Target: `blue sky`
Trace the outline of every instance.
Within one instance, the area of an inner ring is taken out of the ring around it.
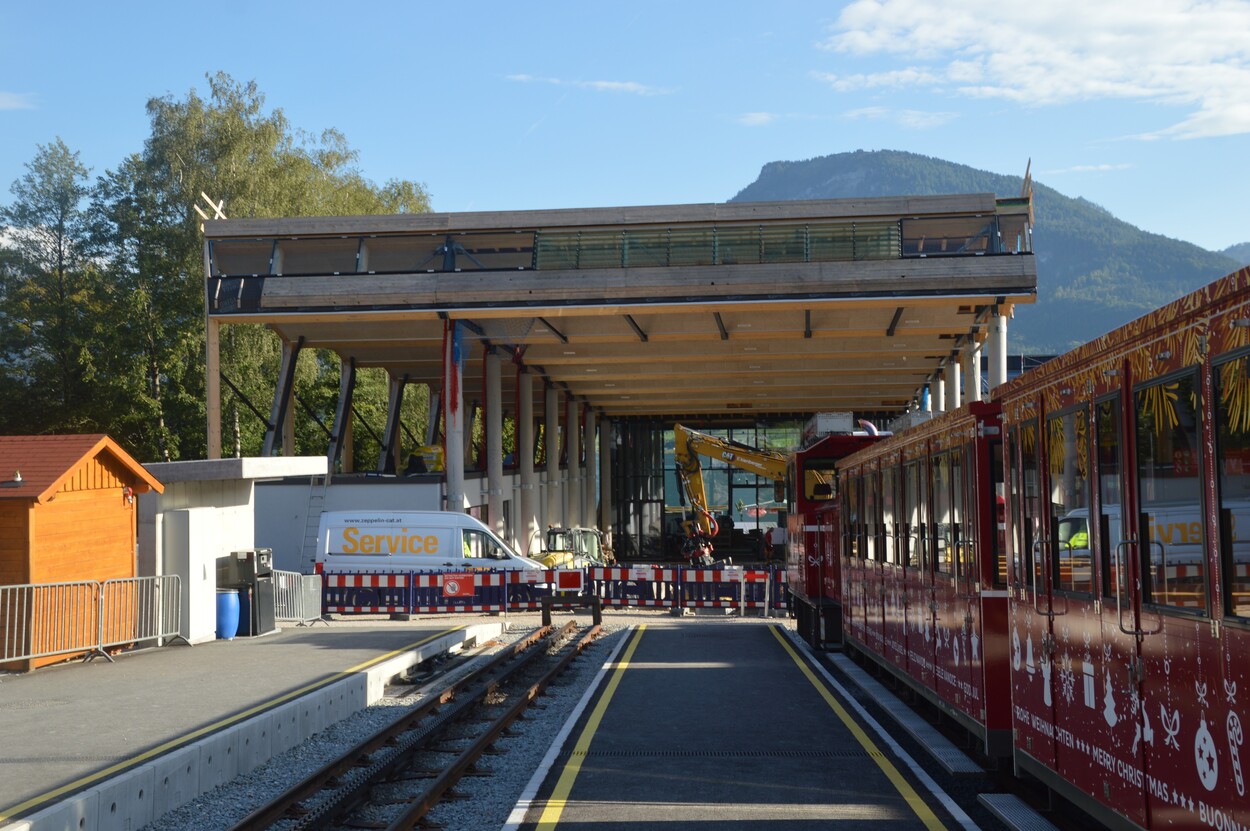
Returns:
[[[438,211],[528,209],[726,201],[755,179],[763,164],[862,149],[902,149],[1018,176],[1030,158],[1035,179],[1072,196],[1083,196],[1141,228],[1215,249],[1250,240],[1247,163],[1250,158],[1250,0],[1056,0],[986,4],[980,0],[856,0],[852,2],[564,2],[435,4],[415,2],[40,2],[0,0],[0,205],[38,146],[60,137],[99,175],[141,148],[149,126],[144,106],[149,97],[207,91],[205,74],[223,70],[239,81],[253,80],[295,127],[315,133],[337,127],[359,153],[361,173],[377,182],[400,177],[424,182]]]

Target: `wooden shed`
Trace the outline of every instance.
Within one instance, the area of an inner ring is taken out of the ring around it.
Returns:
[[[97,581],[136,577],[136,493],[164,490],[162,484],[105,434],[45,436],[0,436],[0,586]],[[27,651],[48,651],[30,645],[58,640],[59,621],[68,611],[59,607],[55,615],[35,602],[15,619],[12,607],[0,625],[24,634]],[[26,669],[64,659],[64,654],[27,662]],[[70,609],[75,618],[92,610]],[[14,593],[9,591],[11,608]]]

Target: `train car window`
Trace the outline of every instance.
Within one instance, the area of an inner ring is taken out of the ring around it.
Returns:
[[[929,564],[925,506],[926,502],[925,472],[919,460],[906,464],[904,471],[904,515],[907,531],[907,565],[912,568],[928,570]]]
[[[866,531],[864,557],[871,560],[880,559],[880,546],[879,542],[880,526],[878,483],[878,475],[874,470],[864,474],[862,481],[863,485],[863,509]]]
[[[947,453],[936,456],[933,460],[933,517],[932,524],[936,549],[935,565],[938,573],[949,574],[953,573],[954,542],[956,519],[952,496],[952,467],[951,454]]]
[[[983,557],[987,556],[993,583],[997,587],[1007,586],[1007,570],[1005,552],[1006,514],[1006,501],[1003,474],[1004,470],[1003,447],[1002,442],[995,442],[990,445],[990,480],[994,497],[994,507],[992,543],[988,546],[973,547],[974,560],[979,550]],[[973,493],[976,493],[976,476],[972,480]],[[977,568],[974,561],[973,568]]]
[[[899,524],[900,520],[897,503],[897,472],[893,466],[886,466],[881,473],[881,502],[883,533],[883,558],[886,563],[897,564],[901,562],[898,541]]]
[[[1220,528],[1219,545],[1221,565],[1224,576],[1226,614],[1242,618],[1250,618],[1250,359],[1244,354],[1216,367],[1216,421],[1218,426],[1216,456],[1219,472]]]
[[[1050,527],[1054,529],[1051,554],[1052,583],[1058,590],[1092,595],[1093,583],[1089,513],[1090,497],[1088,420],[1084,409],[1077,409],[1047,419],[1047,454],[1050,477]]]
[[[863,517],[861,513],[859,497],[860,491],[860,480],[853,479],[846,482],[842,494],[843,498],[842,503],[844,508],[843,523],[845,530],[845,537],[848,550],[844,552],[847,556],[858,558],[862,556],[862,547],[860,543],[862,532]]]
[[[1012,566],[1014,583],[1019,586],[1032,586],[1035,581],[1040,584],[1041,557],[1035,558],[1034,545],[1040,538],[1039,532],[1040,526],[1039,490],[1038,429],[1036,422],[1026,422],[1013,432],[1013,452],[1018,454],[1018,463],[1012,466],[1011,493],[1010,505],[1013,534]]]
[[[1137,467],[1140,507],[1139,532],[1144,602],[1198,612],[1207,612],[1204,533],[1200,456],[1199,395],[1196,372],[1189,373],[1142,387],[1134,392],[1137,445]]]
[[[950,568],[952,572],[961,575],[967,574],[965,565],[970,539],[968,518],[965,510],[964,453],[963,447],[951,452],[951,485],[952,533],[950,543],[953,561]]]
[[[1098,524],[1090,530],[1098,535],[1097,543],[1102,577],[1102,594],[1110,599],[1119,596],[1122,605],[1128,602],[1127,592],[1121,576],[1119,544],[1123,538],[1121,510],[1121,487],[1120,480],[1122,468],[1121,413],[1120,396],[1116,396],[1097,402],[1095,412],[1096,437],[1095,446],[1096,470],[1099,492],[1100,514]]]
[[[829,502],[833,500],[836,494],[835,470],[832,463],[816,463],[810,462],[804,468],[804,492],[807,500],[817,502]]]

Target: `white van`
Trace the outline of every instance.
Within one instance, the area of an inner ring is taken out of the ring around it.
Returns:
[[[513,551],[480,521],[464,513],[435,511],[332,511],[321,514],[315,563],[318,573],[392,573],[412,570],[463,571],[489,569],[543,569],[542,565]]]

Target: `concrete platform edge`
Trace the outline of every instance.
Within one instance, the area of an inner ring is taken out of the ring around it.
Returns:
[[[259,766],[325,728],[378,701],[390,679],[442,652],[486,641],[504,632],[504,622],[469,625],[226,727],[185,746],[177,747],[147,762],[81,790],[26,817],[0,825],[0,831],[128,831],[139,828],[237,776]]]

